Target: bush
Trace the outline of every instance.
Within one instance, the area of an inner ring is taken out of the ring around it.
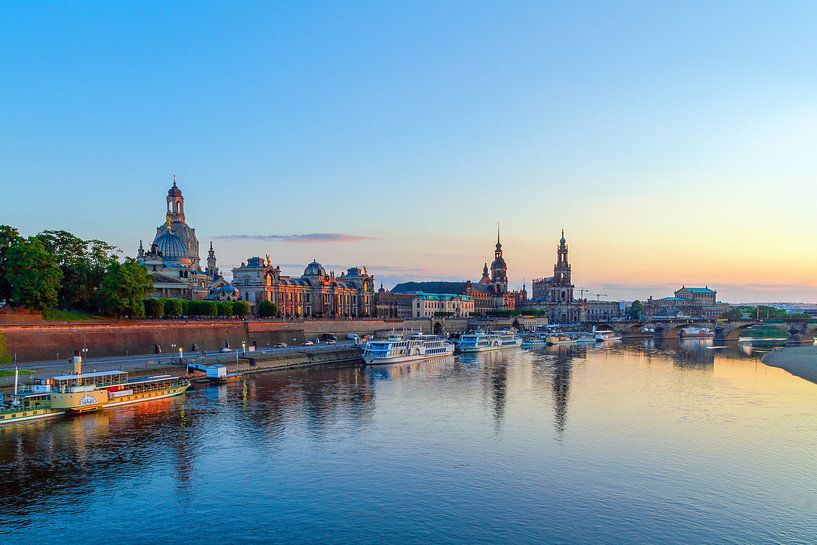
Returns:
[[[183,301],[179,299],[166,299],[162,301],[164,306],[164,310],[163,314],[165,317],[174,318],[182,316],[184,314],[183,307]]]
[[[272,317],[278,315],[278,309],[276,304],[266,300],[260,302],[257,307],[257,312],[260,317]]]
[[[160,318],[164,316],[165,309],[165,305],[163,300],[159,299],[145,299],[144,301],[145,315],[150,318]]]
[[[244,301],[232,301],[233,307],[233,312],[236,316],[243,317],[247,316],[250,310],[250,306],[248,302]]]
[[[232,302],[228,301],[217,302],[218,314],[219,316],[228,317],[232,317],[234,313],[233,308]]]

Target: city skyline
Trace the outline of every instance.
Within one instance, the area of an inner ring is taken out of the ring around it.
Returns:
[[[788,4],[789,10],[748,2],[739,10],[700,3],[658,13],[647,4],[562,6],[519,3],[505,6],[424,3],[383,12],[370,3],[353,6],[182,6],[99,5],[86,10],[65,6],[3,6],[1,65],[10,82],[0,92],[7,109],[0,154],[5,197],[0,205],[1,220],[28,235],[47,229],[65,229],[82,237],[107,240],[131,256],[161,220],[163,195],[174,172],[188,200],[188,217],[203,243],[213,240],[224,271],[253,256],[269,254],[288,273],[298,273],[315,257],[329,269],[364,264],[386,286],[405,280],[478,280],[483,262],[491,260],[495,222],[500,220],[512,287],[551,273],[560,229],[565,227],[577,286],[624,299],[660,297],[683,285],[713,285],[724,301],[815,301],[817,258],[812,249],[817,137],[816,42],[817,9],[808,3]]]

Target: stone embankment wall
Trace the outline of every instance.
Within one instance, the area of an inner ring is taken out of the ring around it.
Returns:
[[[317,338],[326,333],[343,337],[349,333],[382,336],[393,330],[433,332],[435,328],[444,332],[453,333],[475,328],[498,328],[512,325],[514,319],[484,320],[449,319],[445,320],[316,320],[312,321],[238,320],[190,321],[184,320],[126,321],[56,323],[0,324],[0,363],[7,363],[15,359],[20,362],[66,359],[76,350],[88,347],[88,358],[153,354],[157,344],[163,353],[174,352],[180,347],[190,352],[195,344],[199,350],[217,350],[227,343],[234,348],[241,346],[242,341],[262,347],[282,342],[290,345]],[[520,325],[530,327],[542,321],[520,320]]]

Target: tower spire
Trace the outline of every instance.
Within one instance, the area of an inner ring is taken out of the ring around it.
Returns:
[[[175,172],[172,176],[173,183],[173,187],[175,187],[177,186],[176,181],[176,177]]]

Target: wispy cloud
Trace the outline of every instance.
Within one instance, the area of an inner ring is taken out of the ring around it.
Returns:
[[[345,243],[369,240],[376,240],[376,237],[338,233],[309,233],[305,234],[275,234],[265,235],[261,234],[253,235],[249,234],[231,235],[225,235],[214,237],[219,239],[240,240],[275,241],[291,243],[311,244],[316,243]]]

